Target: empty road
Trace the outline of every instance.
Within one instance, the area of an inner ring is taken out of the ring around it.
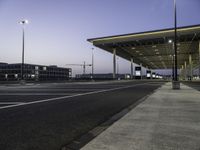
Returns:
[[[0,86],[0,134],[1,132],[0,141],[0,149],[5,150],[59,150],[61,147],[66,145],[77,138],[87,133],[94,128],[111,118],[111,117],[125,108],[133,104],[143,97],[151,93],[163,84],[165,82],[145,81],[131,81],[125,82],[121,81],[119,82],[101,82],[97,83],[93,82],[87,83],[62,83],[40,84],[36,84]]]

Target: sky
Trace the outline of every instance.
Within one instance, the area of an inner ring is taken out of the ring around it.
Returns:
[[[29,19],[29,24],[25,26],[25,62],[33,64],[54,65],[65,67],[72,67],[73,74],[82,73],[83,69],[79,66],[69,66],[65,64],[83,64],[84,60],[87,64],[91,64],[92,44],[87,41],[87,39],[91,38],[139,32],[169,28],[174,27],[173,8],[173,0],[0,0],[0,62],[15,63],[21,63],[22,43],[22,26],[18,22],[23,19]],[[200,24],[200,0],[177,0],[177,20],[178,26],[184,26]],[[94,73],[112,73],[112,54],[109,53],[95,47],[94,48]],[[122,58],[118,58],[119,73],[130,73],[130,63]],[[86,73],[91,73],[91,67],[87,67]]]

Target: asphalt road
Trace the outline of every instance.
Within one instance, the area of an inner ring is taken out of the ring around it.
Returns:
[[[200,91],[200,81],[183,81],[182,83],[197,90]]]
[[[163,84],[163,82],[132,81],[132,82],[99,83],[93,83],[53,84],[22,85],[8,86],[0,86],[0,134],[1,132],[0,141],[0,149],[5,150],[59,150],[62,146],[67,144],[81,135],[86,133],[100,124],[106,121],[114,115],[130,105],[136,102],[143,97],[151,93]]]

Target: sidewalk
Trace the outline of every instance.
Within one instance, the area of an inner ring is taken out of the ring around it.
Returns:
[[[171,83],[167,83],[164,85],[153,94],[122,118],[116,122],[106,130],[93,140],[82,148],[82,150],[200,150],[200,92],[182,84],[181,85],[181,90],[171,90]]]

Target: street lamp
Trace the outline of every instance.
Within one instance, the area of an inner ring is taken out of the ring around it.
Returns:
[[[178,81],[177,70],[177,21],[176,6],[176,0],[174,0],[174,79],[172,84],[173,84],[172,88],[175,89],[180,89],[180,82]]]
[[[177,74],[177,22],[176,7],[176,0],[174,0],[174,23],[175,27],[173,28],[175,28],[174,37],[174,51],[175,59],[174,57],[175,65],[175,74],[174,81],[178,81]]]
[[[169,43],[171,44],[173,42],[170,38],[168,42]]]
[[[23,25],[22,26],[22,58],[21,71],[21,81],[25,80],[24,79],[24,41],[25,35],[24,28],[25,24],[28,24],[28,20],[24,19],[24,20],[19,21],[19,24]]]

